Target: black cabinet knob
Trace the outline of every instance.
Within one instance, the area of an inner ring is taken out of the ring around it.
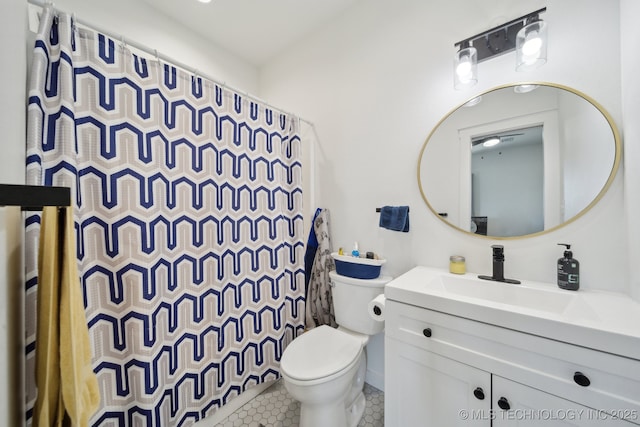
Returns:
[[[374,306],[373,311],[376,316],[380,316],[382,313],[381,309],[377,306]]]
[[[429,328],[425,328],[423,331],[423,335],[428,338],[432,336],[432,330]]]
[[[508,400],[504,397],[500,397],[500,398],[498,401],[498,405],[501,409],[505,410],[509,410],[510,409],[510,405]]]
[[[483,389],[481,387],[477,387],[473,392],[475,397],[479,400],[484,400],[485,396]]]
[[[586,387],[590,385],[590,381],[588,377],[579,371],[574,373],[574,377],[573,378],[576,383],[581,386]]]

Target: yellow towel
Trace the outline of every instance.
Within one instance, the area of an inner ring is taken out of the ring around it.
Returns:
[[[38,391],[34,415],[34,427],[61,426],[66,414],[73,427],[87,427],[89,419],[97,409],[100,401],[97,379],[92,369],[89,337],[77,265],[72,209],[68,208],[44,207],[42,214],[39,250],[39,257],[36,347],[36,383]]]

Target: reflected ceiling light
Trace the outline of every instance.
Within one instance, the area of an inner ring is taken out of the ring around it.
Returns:
[[[468,101],[464,104],[463,103],[463,107],[472,107],[479,104],[482,100],[482,96],[477,96]]]
[[[496,145],[500,143],[501,141],[499,137],[494,137],[484,141],[482,144],[485,147],[491,147]]]
[[[535,13],[527,17],[525,26],[519,30],[516,39],[516,71],[524,71],[536,68],[546,63],[547,57],[547,26],[545,22],[539,19],[539,15]]]
[[[519,85],[514,86],[514,92],[517,93],[527,93],[532,91],[538,88],[540,86],[536,84],[521,84]]]
[[[204,3],[209,3],[213,0],[198,0],[199,2]]]
[[[477,83],[477,50],[472,46],[470,46],[468,41],[466,41],[461,43],[459,51],[456,53],[454,61],[454,87],[458,90],[471,87]]]
[[[457,90],[472,87],[477,81],[477,64],[493,57],[516,50],[516,71],[523,71],[535,68],[546,62],[547,34],[547,24],[538,17],[547,9],[543,8],[476,35],[460,41],[454,44],[457,49],[454,64],[454,86]]]

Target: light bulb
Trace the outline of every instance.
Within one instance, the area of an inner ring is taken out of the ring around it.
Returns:
[[[456,70],[457,75],[459,76],[462,81],[465,77],[468,81],[470,72],[471,72],[472,66],[470,59],[468,55],[467,55],[460,59],[460,63],[457,65]]]
[[[533,31],[526,36],[526,40],[522,48],[523,54],[528,57],[532,57],[533,56],[538,57],[540,53],[540,49],[543,42],[539,35],[537,31]]]

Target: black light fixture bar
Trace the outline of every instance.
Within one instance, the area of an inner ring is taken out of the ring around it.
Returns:
[[[454,46],[459,48],[466,44],[471,44],[477,51],[477,58],[478,62],[515,50],[516,42],[516,36],[519,30],[525,25],[528,18],[536,16],[546,11],[545,7],[491,29],[455,43]]]
[[[25,185],[0,184],[0,206],[20,206],[25,210],[40,210],[45,206],[70,206],[70,188],[66,187]]]

